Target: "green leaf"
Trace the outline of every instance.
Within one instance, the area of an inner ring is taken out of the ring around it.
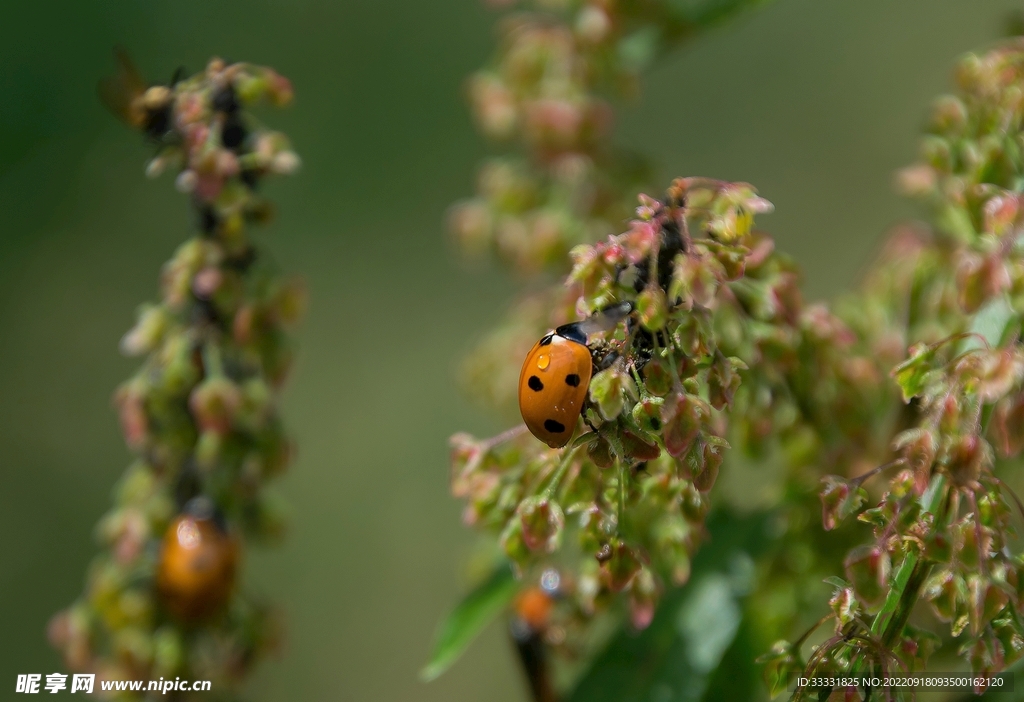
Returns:
[[[831,576],[824,579],[823,582],[832,586],[839,589],[842,589],[850,586],[849,582],[842,578],[837,576]]]
[[[937,346],[919,343],[910,348],[910,358],[900,364],[893,369],[892,374],[902,391],[904,401],[909,402],[911,398],[922,394],[928,383],[931,370],[931,365],[935,358]]]
[[[1005,297],[999,297],[991,300],[979,309],[974,315],[971,323],[970,332],[974,335],[966,338],[960,349],[961,352],[976,348],[981,348],[983,344],[981,338],[985,339],[991,347],[998,346],[1004,335],[1007,326],[1014,318],[1013,310]]]
[[[752,585],[752,564],[748,553],[760,553],[763,547],[765,515],[744,518],[722,512],[708,526],[715,547],[708,546],[697,554],[691,583],[666,593],[650,626],[640,633],[624,628],[614,636],[604,651],[597,656],[566,698],[567,702],[644,702],[655,699],[667,702],[697,701],[703,699],[721,666],[729,665],[729,676],[739,683],[743,677],[750,682],[749,698],[757,684],[758,672],[752,664],[752,656],[743,657],[751,663],[747,670],[740,670],[735,661],[723,664],[727,652],[735,643],[744,621],[743,598]]]
[[[460,602],[441,624],[435,637],[432,656],[426,666],[421,670],[420,677],[425,681],[436,679],[458,659],[472,641],[511,601],[518,589],[518,584],[509,565],[504,563],[492,573],[488,579],[473,590]]]

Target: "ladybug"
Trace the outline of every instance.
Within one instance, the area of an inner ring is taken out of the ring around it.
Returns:
[[[545,630],[550,622],[554,601],[553,597],[540,587],[530,587],[518,595],[514,603],[514,616],[518,618],[520,622],[532,632],[541,632]]]
[[[557,699],[546,642],[550,643],[557,639],[550,637],[557,629],[551,628],[556,599],[560,597],[558,572],[548,569],[541,578],[541,585],[529,587],[519,594],[514,601],[512,615],[509,624],[509,632],[517,651],[535,700],[550,702]]]
[[[237,542],[227,531],[226,526],[208,498],[198,496],[187,503],[181,515],[172,522],[165,533],[156,574],[156,588],[163,605],[172,616],[184,622],[196,622],[207,618],[221,610],[228,600],[234,587],[239,556]]]
[[[552,448],[562,448],[571,439],[585,403],[594,365],[591,350],[587,345],[587,333],[595,331],[608,330],[633,310],[631,303],[624,303],[610,307],[584,321],[563,325],[549,332],[537,342],[527,355],[520,374],[518,396],[521,415],[532,434]]]

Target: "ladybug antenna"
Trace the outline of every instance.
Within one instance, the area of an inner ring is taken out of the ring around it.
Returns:
[[[210,498],[204,495],[200,495],[189,500],[182,511],[190,516],[200,519],[212,519],[216,510],[214,503]]]

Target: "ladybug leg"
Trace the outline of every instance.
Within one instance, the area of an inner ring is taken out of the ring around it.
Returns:
[[[621,356],[617,351],[612,350],[605,354],[603,358],[594,361],[594,373],[599,372],[612,366]]]

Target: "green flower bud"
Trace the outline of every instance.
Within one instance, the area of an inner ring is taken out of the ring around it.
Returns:
[[[236,415],[242,404],[243,396],[236,384],[222,376],[214,376],[205,380],[192,391],[189,401],[189,406],[197,423],[201,430],[222,434],[229,432]]]
[[[125,334],[120,343],[121,352],[129,356],[136,356],[152,351],[160,342],[168,328],[170,320],[162,306],[150,305],[144,305],[139,312],[137,321],[134,327]]]
[[[588,456],[598,467],[607,468],[611,467],[615,462],[610,443],[602,437],[598,437],[595,441],[591,442],[588,447]]]
[[[631,414],[633,419],[641,429],[655,434],[660,432],[663,426],[663,422],[661,416],[664,400],[660,397],[647,397],[634,405]]]
[[[196,443],[194,453],[196,464],[201,468],[207,471],[211,471],[218,463],[222,455],[224,448],[224,435],[217,431],[209,430],[201,433]]]
[[[958,97],[946,95],[939,98],[933,109],[930,128],[937,133],[942,133],[956,135],[962,132],[968,121],[968,114],[966,106]]]
[[[947,140],[938,136],[932,136],[923,138],[921,145],[921,154],[923,159],[933,168],[941,173],[947,173],[951,170],[952,158],[952,151]]]
[[[666,396],[671,390],[673,385],[673,378],[667,363],[662,359],[657,357],[652,359],[643,367],[643,377],[646,390],[653,395],[660,397]]]
[[[663,328],[667,321],[668,313],[665,294],[659,287],[648,287],[641,292],[637,299],[637,309],[641,324],[650,331],[657,331]]]
[[[841,630],[848,624],[855,620],[859,613],[860,606],[857,600],[852,587],[839,587],[830,599],[829,603],[836,615],[836,629],[838,633]]]
[[[635,398],[637,394],[634,382],[624,370],[616,365],[599,372],[592,378],[589,391],[591,399],[597,406],[602,417],[607,421],[613,420],[621,414],[624,408],[626,396]]]
[[[725,456],[725,450],[729,448],[728,442],[718,437],[711,435],[706,435],[702,448],[702,469],[694,472],[693,481],[694,485],[701,493],[708,493],[713,487],[717,479],[721,465]]]

